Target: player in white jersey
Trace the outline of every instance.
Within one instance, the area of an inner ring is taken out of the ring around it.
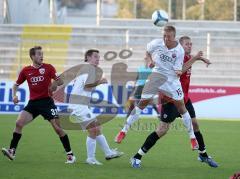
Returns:
[[[119,157],[124,153],[111,149],[110,148],[105,137],[101,132],[100,126],[97,122],[96,116],[91,111],[88,106],[90,103],[91,95],[91,91],[97,86],[101,84],[107,83],[107,80],[104,78],[97,79],[98,71],[97,71],[99,63],[100,56],[99,55],[99,51],[94,49],[89,49],[85,54],[85,62],[89,63],[81,69],[85,70],[80,72],[82,74],[75,78],[69,101],[70,105],[69,106],[69,110],[71,110],[71,120],[74,120],[74,122],[79,123],[82,128],[88,130],[89,135],[88,135],[86,140],[87,152],[87,158],[86,163],[99,165],[103,164],[96,160],[95,155],[96,147],[96,143],[98,143],[105,154],[105,159],[108,160]],[[79,98],[75,96],[81,96],[81,101],[79,101]]]
[[[198,148],[196,139],[194,134],[192,125],[191,118],[184,104],[182,88],[180,83],[179,78],[182,73],[184,54],[184,50],[178,41],[175,40],[176,31],[175,27],[171,26],[165,26],[163,34],[163,40],[159,39],[154,40],[147,45],[147,49],[146,56],[151,59],[155,66],[151,75],[149,76],[148,81],[145,86],[143,90],[142,98],[138,104],[132,112],[127,121],[129,121],[129,126],[125,125],[126,128],[129,128],[132,123],[138,119],[141,112],[149,103],[159,90],[164,94],[169,97],[173,99],[176,106],[179,112],[182,116],[183,122],[187,130],[190,137],[191,141],[192,148]],[[162,121],[154,132],[149,135],[146,140],[143,146],[139,150],[138,152],[131,160],[132,167],[136,168],[140,168],[141,158],[142,156],[147,153],[150,148],[152,148],[157,141],[159,139],[166,134],[169,128],[170,124]],[[195,58],[199,58],[203,55],[199,52]]]
[[[180,44],[180,43],[175,40],[175,36],[176,32],[175,28],[171,26],[166,26],[164,29],[163,39],[156,39],[147,44],[147,49],[146,56],[155,66],[152,73],[149,77],[147,82],[143,90],[142,97],[138,105],[130,116],[128,117],[127,122],[122,130],[125,134],[129,129],[131,124],[138,120],[141,110],[145,108],[149,103],[152,100],[153,96],[157,94],[159,90],[164,94],[175,100],[175,104],[182,115],[184,124],[188,130],[189,135],[191,139],[191,145],[193,149],[197,149],[197,142],[195,138],[191,122],[191,119],[185,107],[183,99],[183,94],[181,84],[179,80],[179,76],[180,76],[182,72],[184,54],[184,50]],[[167,131],[159,131],[159,137],[163,133]],[[203,54],[197,54],[196,58],[200,57]],[[166,124],[165,129],[169,128],[169,124]],[[122,135],[124,139],[125,135]]]

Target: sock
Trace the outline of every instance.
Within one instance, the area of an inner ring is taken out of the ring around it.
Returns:
[[[194,132],[195,135],[198,142],[199,147],[198,151],[199,150],[200,155],[204,156],[204,154],[206,158],[207,157],[205,145],[203,137],[200,131],[196,131],[198,132]]]
[[[141,160],[142,156],[148,152],[155,144],[159,138],[156,132],[155,131],[153,132],[148,136],[146,140],[142,146],[139,150],[137,154],[133,157],[138,159]]]
[[[146,154],[142,151],[141,147],[138,152],[138,154],[137,152],[134,156],[134,158],[141,160],[142,156]]]
[[[69,140],[67,133],[66,136],[65,134],[62,138],[61,136],[60,139],[65,150],[68,155],[72,154],[72,153]]]
[[[102,133],[100,136],[99,134],[96,138],[97,143],[101,146],[100,147],[105,154],[105,156],[110,155],[111,155],[112,152],[110,148],[104,135]]]
[[[159,138],[156,132],[155,131],[151,133],[147,138],[145,142],[141,148],[144,153],[147,153],[149,149],[151,149],[155,144]]]
[[[88,135],[86,141],[87,153],[87,157],[90,158],[95,158],[96,146],[96,139],[90,138]]]
[[[126,123],[123,128],[122,131],[123,132],[127,133],[130,127],[134,122],[138,120],[142,110],[138,107],[136,106],[132,111],[130,115],[127,119]]]
[[[206,150],[202,151],[203,152],[199,151],[199,154],[203,157],[207,157],[208,159],[208,153],[207,155]]]
[[[183,114],[182,113],[182,118],[184,126],[186,127],[190,138],[195,138],[195,136],[193,130],[192,121],[190,116],[188,112],[187,112]]]
[[[13,137],[10,144],[10,149],[14,149],[14,152],[16,150],[18,143],[22,135],[23,134],[15,133],[17,132],[13,132]]]

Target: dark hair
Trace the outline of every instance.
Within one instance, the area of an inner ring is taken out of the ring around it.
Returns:
[[[176,33],[176,28],[173,26],[167,25],[169,26],[165,26],[164,29],[164,31],[169,32],[173,32],[175,37]]]
[[[29,55],[32,60],[32,56],[34,56],[36,52],[36,50],[42,50],[42,47],[40,46],[35,46],[29,50]]]
[[[87,59],[87,57],[92,55],[94,52],[99,53],[99,50],[95,49],[90,49],[86,51],[84,57],[84,62],[85,62],[89,61]]]
[[[184,40],[190,40],[192,39],[188,36],[182,36],[182,38],[181,36],[179,40],[180,44],[182,44]]]

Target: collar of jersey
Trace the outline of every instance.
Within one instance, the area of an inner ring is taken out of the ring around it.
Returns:
[[[176,40],[177,44],[174,48],[168,49],[168,48],[165,44],[163,39],[162,44],[168,51],[171,51],[177,48],[179,44],[178,40],[177,42]]]
[[[31,64],[32,67],[36,69],[38,69],[43,66],[43,62],[38,68],[33,66],[33,64]]]

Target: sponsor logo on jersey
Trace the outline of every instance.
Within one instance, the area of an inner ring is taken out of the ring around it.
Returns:
[[[44,77],[42,76],[34,76],[36,77],[31,77],[30,80],[33,84],[34,83],[40,82],[44,80]]]
[[[160,58],[163,62],[167,62],[167,61],[171,63],[174,63],[176,61],[174,59],[166,55],[162,54],[160,54]]]
[[[40,68],[39,71],[40,74],[44,74],[45,73],[45,69],[44,68]]]

